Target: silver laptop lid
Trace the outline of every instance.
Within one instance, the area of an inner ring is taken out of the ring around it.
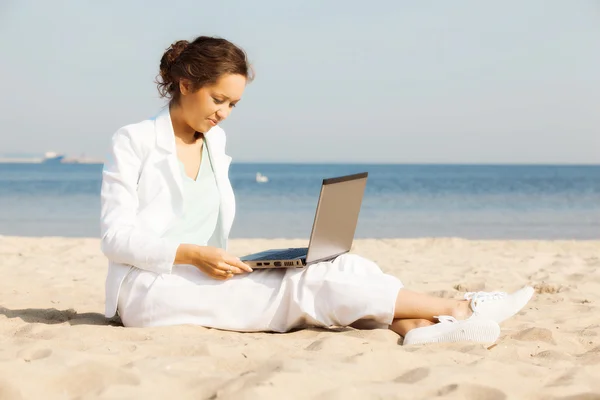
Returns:
[[[324,179],[322,185],[310,239],[306,263],[311,263],[322,260],[330,259],[335,256],[348,252],[351,248],[357,224],[367,179],[368,173],[363,173],[328,179]]]

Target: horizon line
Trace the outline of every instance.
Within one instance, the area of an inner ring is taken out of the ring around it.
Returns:
[[[593,163],[547,162],[388,162],[366,161],[355,162],[349,161],[294,161],[290,162],[276,161],[235,161],[235,158],[231,164],[266,165],[376,165],[389,166],[393,165],[414,166],[548,166],[581,166],[600,167],[600,163]],[[0,160],[0,164],[38,164],[43,165],[43,163],[36,161],[19,161],[12,159]],[[80,165],[103,165],[104,161],[98,161],[94,160],[94,162],[65,162],[60,164],[71,165],[77,164]]]
[[[349,161],[292,161],[285,162],[279,161],[237,161],[234,159],[231,164],[263,164],[308,165],[442,165],[477,165],[504,166],[508,165],[523,166],[600,166],[600,162],[596,163],[552,162],[468,162],[388,162],[366,161],[361,161],[357,162]]]

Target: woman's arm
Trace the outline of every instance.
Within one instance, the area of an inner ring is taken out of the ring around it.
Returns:
[[[143,159],[143,154],[136,144],[127,128],[122,128],[113,135],[109,156],[104,166],[101,193],[101,249],[108,259],[114,262],[133,265],[139,268],[159,273],[170,273],[176,257],[180,244],[169,239],[161,238],[154,234],[136,228],[135,223],[138,205],[137,185]]]

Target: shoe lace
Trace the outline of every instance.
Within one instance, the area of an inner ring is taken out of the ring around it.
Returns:
[[[499,292],[469,292],[465,293],[464,298],[467,300],[471,300],[471,307],[473,312],[477,312],[480,305],[487,301],[492,301],[501,299],[507,296],[507,292]]]

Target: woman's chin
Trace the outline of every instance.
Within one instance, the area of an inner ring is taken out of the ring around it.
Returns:
[[[205,133],[209,131],[213,126],[212,124],[208,123],[202,123],[195,126],[195,130],[198,132]]]
[[[209,130],[204,126],[196,126],[192,128],[196,131],[194,132],[198,133],[203,134]]]

